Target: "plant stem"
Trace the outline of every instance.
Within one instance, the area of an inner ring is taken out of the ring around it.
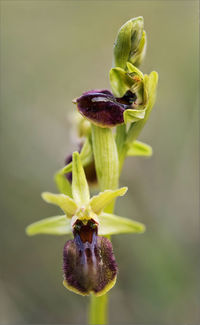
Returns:
[[[98,127],[99,126],[92,125],[92,142],[95,165],[99,186],[101,191],[108,189],[115,189],[118,187],[119,179],[119,165],[117,148],[115,140],[111,129]],[[108,305],[108,294],[98,297],[91,295],[90,305],[89,312],[89,324],[93,325],[98,324],[103,325],[107,323],[108,317],[107,307]],[[114,207],[115,201],[113,201],[104,211],[111,213],[114,211]]]
[[[95,325],[97,324],[104,325],[102,324],[107,324],[107,310],[108,300],[108,296],[106,293],[105,295],[98,297],[91,295],[90,301],[89,320],[89,324]]]

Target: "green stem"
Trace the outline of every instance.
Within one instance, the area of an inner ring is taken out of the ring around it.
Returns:
[[[92,125],[92,142],[95,165],[99,186],[101,191],[108,189],[115,189],[118,187],[119,179],[119,165],[117,148],[114,136],[111,129],[98,127],[99,126]],[[93,325],[98,324],[102,325],[107,324],[108,316],[108,294],[98,297],[91,295],[90,305],[89,312],[89,324]],[[114,211],[114,206],[115,202],[114,201],[104,211],[111,213]]]
[[[102,324],[107,324],[107,310],[108,300],[108,296],[106,293],[105,295],[98,297],[91,295],[89,315],[89,324],[95,325],[97,324],[104,325]]]

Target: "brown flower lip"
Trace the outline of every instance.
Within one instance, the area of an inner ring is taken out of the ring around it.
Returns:
[[[81,220],[77,220],[74,226],[73,234],[75,239],[67,241],[64,247],[63,256],[64,286],[71,290],[82,295],[88,295],[92,292],[97,295],[103,294],[107,288],[111,288],[113,286],[116,279],[117,271],[117,266],[114,255],[111,242],[105,237],[98,236],[98,226],[94,220],[90,219],[85,225]]]
[[[129,91],[121,98],[115,98],[111,92],[107,90],[92,90],[87,92],[83,93],[83,95],[76,99],[76,102],[78,110],[83,116],[93,123],[99,126],[104,127],[113,127],[120,124],[124,123],[123,113],[126,109],[131,108],[132,104],[136,98],[135,94],[134,94]]]

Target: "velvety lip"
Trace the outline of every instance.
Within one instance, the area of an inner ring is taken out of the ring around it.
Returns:
[[[89,221],[87,225],[81,226],[74,232],[74,239],[66,242],[63,253],[63,266],[65,285],[71,290],[87,296],[91,292],[92,292],[98,295],[115,280],[117,273],[117,266],[114,255],[111,242],[106,238],[97,235],[97,229],[92,222]]]

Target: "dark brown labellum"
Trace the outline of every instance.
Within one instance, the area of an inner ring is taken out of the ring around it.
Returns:
[[[93,90],[83,94],[83,95],[76,100],[77,106],[79,111],[82,115],[93,123],[99,126],[104,127],[113,127],[120,124],[124,123],[123,112],[127,109],[132,108],[132,105],[136,99],[136,95],[129,90],[122,98],[115,98],[111,92],[107,90]]]
[[[75,292],[86,296],[92,292],[97,295],[102,295],[114,285],[117,273],[117,266],[114,255],[111,242],[106,238],[97,235],[97,223],[92,219],[85,224],[81,220],[77,220],[74,226],[73,225],[74,240],[69,240],[65,245],[63,253],[64,263],[63,262],[64,278],[64,285],[69,289]]]

